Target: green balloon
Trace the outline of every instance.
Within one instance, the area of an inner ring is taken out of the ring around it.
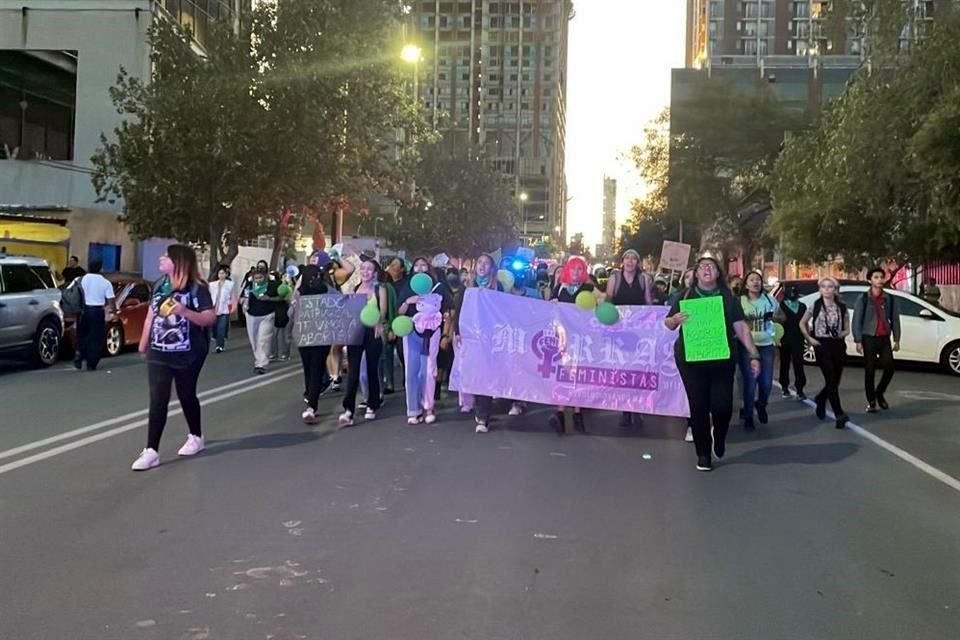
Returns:
[[[779,323],[773,323],[774,335],[774,341],[776,345],[780,345],[782,339],[784,334],[784,326]]]
[[[586,291],[582,291],[576,296],[575,303],[581,310],[588,311],[594,309],[597,305],[596,298],[592,292]]]
[[[374,327],[380,322],[380,312],[378,308],[374,306],[366,305],[360,313],[360,319],[362,324],[367,327]]]
[[[617,323],[619,319],[619,312],[616,306],[608,302],[604,302],[596,307],[595,313],[598,321],[604,325],[612,325]]]
[[[430,276],[424,273],[418,273],[411,278],[410,285],[415,294],[420,295],[426,295],[430,293],[433,287],[433,281]]]
[[[497,277],[500,284],[501,284],[505,291],[510,291],[513,289],[515,282],[515,277],[513,273],[508,270],[501,269],[497,273]]]
[[[278,295],[282,298],[288,298],[293,292],[290,286],[286,284],[281,284],[278,288]]]
[[[411,334],[415,328],[412,319],[407,316],[398,316],[392,323],[391,328],[394,334],[399,337],[405,337]]]

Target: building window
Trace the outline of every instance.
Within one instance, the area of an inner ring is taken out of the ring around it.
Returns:
[[[19,75],[0,79],[0,152],[6,157],[6,146],[18,159],[36,159],[73,160],[73,144],[76,76],[53,65],[38,60],[26,53],[8,50],[0,52],[0,68],[18,69]]]

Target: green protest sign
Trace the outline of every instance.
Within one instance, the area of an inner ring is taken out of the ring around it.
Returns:
[[[699,362],[725,360],[731,357],[724,310],[724,297],[718,296],[684,300],[680,301],[680,311],[687,314],[689,318],[682,326],[682,336],[686,362]]]

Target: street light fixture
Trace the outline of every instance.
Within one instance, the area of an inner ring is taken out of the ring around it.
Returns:
[[[404,62],[412,64],[414,68],[413,79],[413,93],[415,101],[419,99],[418,92],[419,63],[422,58],[422,48],[415,44],[406,44],[401,51],[401,57]]]
[[[519,203],[520,216],[523,224],[523,235],[525,241],[529,241],[528,235],[527,221],[524,210],[524,204],[528,201],[529,197],[528,193],[522,190],[517,196]]]

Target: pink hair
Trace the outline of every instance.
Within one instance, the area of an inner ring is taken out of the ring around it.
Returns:
[[[571,272],[573,264],[578,264],[582,267],[585,277],[589,277],[589,267],[585,259],[579,256],[572,256],[561,268],[559,281],[565,285],[573,284],[571,278]]]

